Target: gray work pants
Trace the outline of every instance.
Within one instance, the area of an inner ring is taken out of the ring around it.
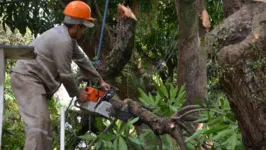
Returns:
[[[52,150],[52,140],[50,123],[50,119],[47,101],[47,96],[42,82],[36,78],[12,72],[11,77],[11,85],[18,103],[20,113],[24,121],[26,136],[26,140],[24,150]]]

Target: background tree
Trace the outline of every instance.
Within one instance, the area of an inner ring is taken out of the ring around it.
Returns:
[[[248,149],[265,149],[265,135],[263,130],[262,130],[265,123],[264,114],[264,104],[265,100],[264,89],[265,84],[263,79],[264,73],[264,57],[265,41],[265,29],[265,2],[235,1],[233,2],[244,6],[240,7],[234,7],[232,8],[225,4],[225,10],[229,12],[236,12],[227,17],[223,22],[223,23],[214,28],[208,35],[206,41],[208,46],[209,52],[214,53],[214,57],[220,70],[219,85],[223,88],[226,95],[228,96],[232,110],[239,122],[239,126],[243,137],[243,142],[247,150]],[[237,12],[237,8],[240,8]]]

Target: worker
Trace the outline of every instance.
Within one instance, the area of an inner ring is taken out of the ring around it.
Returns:
[[[80,101],[84,101],[87,97],[85,92],[79,90],[75,82],[71,68],[71,64],[72,60],[78,65],[84,75],[89,79],[98,82],[102,89],[106,90],[110,89],[110,85],[104,81],[96,70],[92,65],[90,61],[84,54],[79,46],[78,47],[77,41],[82,35],[87,27],[93,27],[94,25],[92,21],[95,19],[91,17],[91,9],[87,4],[81,1],[71,1],[65,8],[64,12],[65,16],[63,25],[54,27],[43,33],[34,40],[30,45],[35,47],[36,59],[30,60],[21,60],[17,61],[16,65],[12,71],[11,78],[11,85],[18,103],[20,113],[24,121],[26,135],[26,139],[24,149],[27,150],[52,150],[52,140],[50,118],[47,103],[47,99],[50,99],[60,86],[61,82],[65,87],[70,97],[77,97]]]

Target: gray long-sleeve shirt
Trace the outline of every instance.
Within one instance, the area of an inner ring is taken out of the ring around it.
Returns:
[[[66,26],[62,25],[53,28],[45,32],[36,38],[30,45],[35,47],[35,52],[37,55],[36,59],[32,60],[19,60],[16,65],[13,71],[18,73],[32,76],[36,76],[37,78],[41,79],[47,89],[47,94],[51,96],[54,94],[59,87],[62,82],[71,97],[77,96],[79,91],[74,79],[74,77],[71,68],[71,64],[72,60],[77,64],[87,78],[92,80],[97,81],[101,79],[101,77],[94,67],[92,65],[89,59],[87,58],[79,47],[76,40],[72,39],[69,34]]]

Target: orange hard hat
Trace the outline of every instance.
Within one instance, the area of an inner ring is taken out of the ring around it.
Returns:
[[[85,2],[81,1],[74,1],[70,2],[65,8],[64,13],[67,17],[68,16],[75,18],[87,20],[95,20],[95,19],[91,17],[91,10],[89,6]]]

